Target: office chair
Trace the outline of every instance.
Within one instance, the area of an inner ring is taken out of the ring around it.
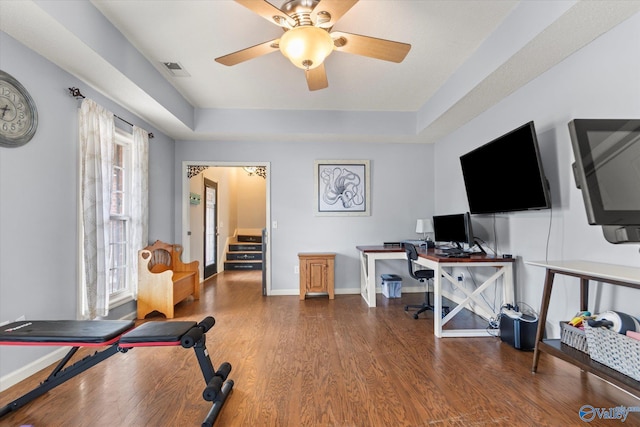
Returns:
[[[405,311],[412,309],[419,309],[413,314],[414,319],[418,319],[420,314],[426,311],[435,309],[430,302],[430,295],[428,281],[434,277],[434,271],[430,269],[424,269],[414,270],[414,263],[418,258],[418,253],[416,247],[412,244],[408,243],[404,243],[405,250],[407,258],[409,272],[412,277],[422,283],[426,282],[427,286],[425,297],[425,301],[419,305],[405,305]],[[443,306],[442,309],[444,313],[448,313],[449,308]]]

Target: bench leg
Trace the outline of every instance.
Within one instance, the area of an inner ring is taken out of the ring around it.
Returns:
[[[215,421],[234,385],[234,381],[227,378],[231,370],[231,365],[227,362],[222,363],[217,371],[215,371],[206,348],[206,337],[204,334],[201,339],[193,346],[202,372],[207,385],[203,394],[204,399],[214,402],[202,425],[204,427],[211,427]]]
[[[88,356],[65,368],[66,365],[77,351],[80,347],[72,347],[63,359],[58,364],[51,373],[47,379],[40,383],[37,387],[0,409],[0,418],[9,413],[18,409],[47,392],[108,358],[119,351],[117,342],[106,349]]]
[[[206,337],[205,333],[215,324],[215,320],[211,317],[204,320],[199,324],[188,331],[181,339],[181,343],[184,348],[193,347],[206,384],[203,394],[203,398],[207,401],[214,402],[202,425],[204,427],[211,427],[215,421],[234,385],[234,381],[228,378],[232,368],[230,363],[224,362],[215,370],[206,347]]]
[[[224,384],[221,390],[221,400],[215,401],[205,419],[202,424],[202,427],[212,427],[229,394],[231,391],[234,384],[232,380],[228,380]]]
[[[165,314],[166,318],[169,319],[173,319],[174,317],[174,306],[170,304],[162,313]]]
[[[199,300],[200,296],[200,286],[198,274],[197,273],[195,274],[193,279],[194,291],[193,295],[195,300]]]

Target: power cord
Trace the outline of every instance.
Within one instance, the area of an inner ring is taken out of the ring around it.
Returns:
[[[521,321],[532,323],[534,323],[538,321],[539,316],[537,312],[530,306],[527,304],[523,302],[518,302],[514,309],[523,313],[523,318],[522,316]],[[520,309],[520,307],[524,307],[523,308],[522,312]],[[524,318],[525,314],[529,318]]]
[[[537,321],[539,317],[537,312],[533,308],[527,304],[523,302],[518,302],[514,305],[510,304],[511,303],[503,304],[500,308],[500,312],[498,315],[498,319],[503,315],[505,310],[512,310],[523,314],[520,318],[521,321],[526,322],[533,323]],[[523,310],[519,309],[523,306]],[[527,316],[527,318],[524,317]]]
[[[523,322],[532,323],[537,322],[539,318],[538,313],[529,305],[523,302],[519,302],[514,305],[509,303],[503,304],[496,316],[489,319],[486,329],[488,334],[495,337],[499,337],[500,321],[503,316],[508,316],[503,312],[506,310],[512,310],[524,314],[518,319]],[[520,311],[520,307],[524,307],[523,311]]]
[[[478,237],[474,237],[474,241],[477,246],[483,251],[484,251],[484,247],[481,244],[481,243],[485,245],[486,245],[487,249],[489,249],[492,253],[493,251],[494,256],[497,256],[497,254],[495,250],[491,248],[489,244],[485,241],[482,239]]]
[[[488,334],[495,337],[499,337],[500,321],[503,315],[504,315],[503,310],[506,309],[515,309],[511,304],[503,304],[500,309],[496,316],[489,319],[489,323],[486,329]]]

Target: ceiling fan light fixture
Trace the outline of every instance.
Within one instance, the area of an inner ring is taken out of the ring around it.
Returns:
[[[285,32],[280,39],[279,46],[280,50],[284,56],[288,58],[296,67],[307,70],[315,68],[322,64],[325,59],[333,50],[333,40],[326,30],[310,25],[299,26]]]

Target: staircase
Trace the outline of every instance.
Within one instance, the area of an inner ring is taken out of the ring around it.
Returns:
[[[262,270],[263,256],[262,241],[262,237],[258,235],[238,235],[235,242],[230,242],[227,249],[226,260],[224,264],[224,271],[243,270]]]

